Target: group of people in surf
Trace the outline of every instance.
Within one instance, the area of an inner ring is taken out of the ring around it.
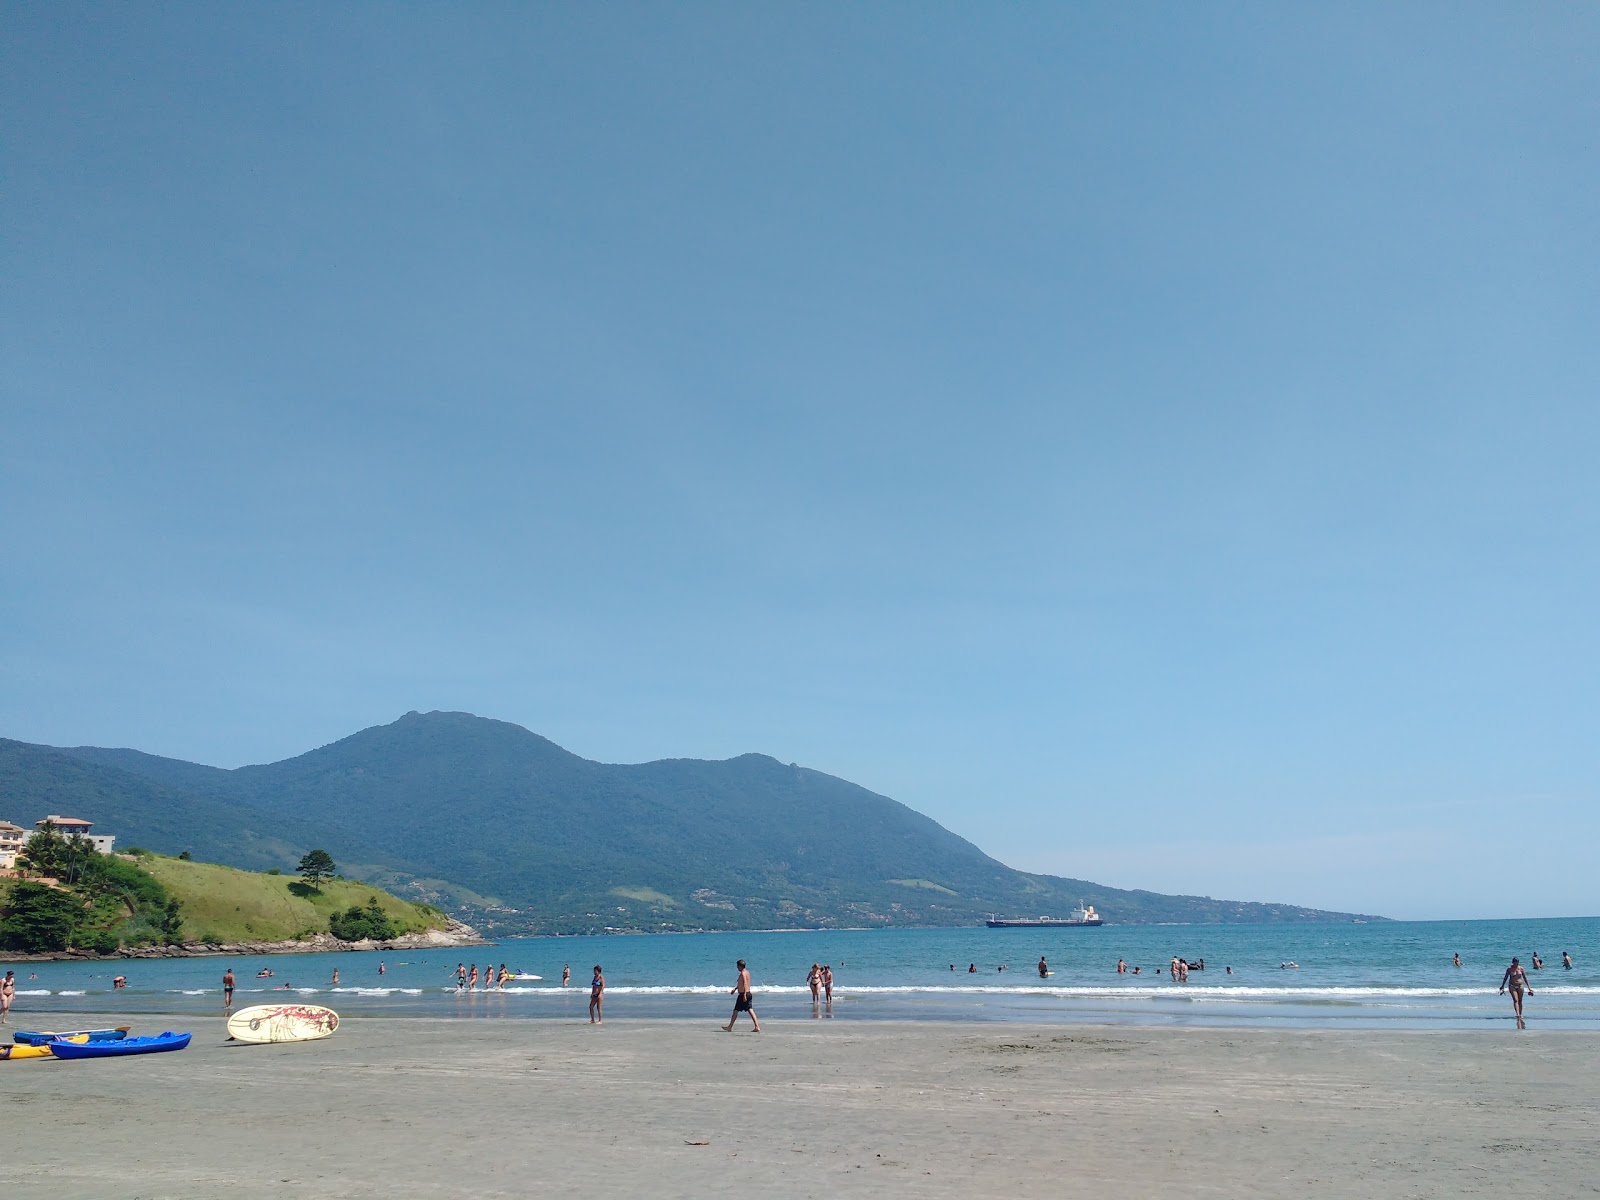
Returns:
[[[825,1009],[827,1015],[832,1016],[833,990],[834,978],[831,965],[813,962],[806,981],[811,993],[813,1017],[821,1017]],[[741,963],[740,971],[744,969]]]
[[[481,977],[477,964],[472,964],[470,968],[459,962],[455,972],[456,988],[458,992],[478,990],[481,979],[482,990],[503,990],[507,982],[514,978],[516,974],[508,969],[507,965],[502,962],[497,969],[491,964],[485,965]]]
[[[1191,971],[1205,971],[1205,964],[1203,958],[1191,962],[1179,956],[1174,956],[1171,960],[1169,967],[1170,978],[1176,982],[1187,983]]]

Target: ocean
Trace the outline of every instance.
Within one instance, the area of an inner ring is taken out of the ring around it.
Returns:
[[[1514,954],[1529,968],[1528,1026],[1555,1029],[1600,1029],[1600,917],[1527,920],[1097,927],[1041,930],[979,928],[527,938],[471,949],[19,964],[13,1025],[28,1027],[27,1011],[218,1015],[221,975],[231,965],[238,981],[235,1008],[292,995],[358,1016],[428,1016],[480,1020],[585,1018],[589,976],[596,962],[605,968],[607,1020],[635,1017],[727,1020],[736,959],[749,962],[760,1019],[913,1020],[1347,1028],[1496,1029],[1512,1023],[1510,1001],[1496,994],[1500,976]],[[543,976],[490,993],[458,994],[453,982],[456,962],[475,962]],[[832,965],[836,986],[831,1010],[814,1014],[805,978],[813,961]],[[1174,955],[1206,963],[1185,985],[1169,981],[1166,967]],[[1140,975],[1115,973],[1118,957],[1142,968]],[[559,987],[562,964],[571,964],[572,986]],[[1036,965],[1042,955],[1054,974],[1041,980]],[[1573,970],[1561,966],[1563,949],[1573,956]],[[111,988],[117,973],[127,977],[125,989]],[[1536,951],[1545,969],[1530,969]]]

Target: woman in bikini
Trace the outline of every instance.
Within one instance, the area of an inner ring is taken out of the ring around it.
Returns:
[[[1518,958],[1514,957],[1504,973],[1499,990],[1502,995],[1510,988],[1515,1018],[1519,1028],[1523,1026],[1523,1009],[1524,991],[1530,994],[1533,992],[1524,968],[1520,964]]]

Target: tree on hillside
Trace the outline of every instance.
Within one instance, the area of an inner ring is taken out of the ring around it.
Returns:
[[[298,868],[299,873],[309,887],[320,892],[320,883],[334,875],[336,870],[335,862],[326,851],[320,848],[309,851],[300,861]]]
[[[53,824],[47,821],[27,841],[17,857],[17,865],[38,875],[58,879],[65,877],[68,856],[67,840],[58,832]]]

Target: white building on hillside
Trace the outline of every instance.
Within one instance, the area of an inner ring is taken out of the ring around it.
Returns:
[[[78,835],[85,837],[93,846],[96,851],[102,854],[111,854],[116,835],[91,835],[92,822],[74,818],[51,815],[35,823],[41,831],[47,824],[54,827],[55,831],[64,837]]]
[[[22,849],[30,835],[24,828],[5,820],[0,820],[0,869],[9,870],[14,868],[17,855]]]

